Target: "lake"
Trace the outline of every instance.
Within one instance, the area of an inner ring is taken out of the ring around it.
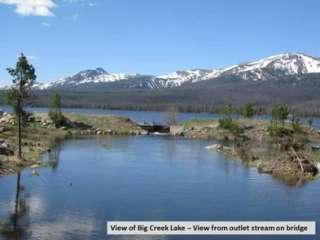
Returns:
[[[106,236],[106,221],[111,220],[177,220],[209,221],[230,220],[234,221],[253,220],[281,220],[316,221],[320,225],[320,180],[316,180],[299,187],[288,186],[274,179],[270,175],[259,174],[256,169],[246,167],[238,161],[226,159],[221,153],[204,149],[208,145],[215,142],[207,140],[195,140],[162,136],[134,136],[130,137],[110,137],[70,140],[59,143],[53,151],[43,156],[43,160],[47,166],[35,172],[30,169],[21,172],[19,199],[19,206],[24,210],[22,215],[14,215],[10,219],[10,213],[14,213],[17,175],[8,176],[0,178],[0,220],[14,224],[15,229],[19,229],[17,239],[126,239],[166,239],[170,240],[191,239],[272,239],[283,240],[302,239],[315,240],[320,238],[306,236],[295,237],[291,236],[276,237],[248,236],[237,237],[233,236],[160,236],[126,237]],[[0,239],[9,239],[7,234],[0,235]],[[318,237],[320,232],[318,227],[317,231]]]
[[[105,115],[115,115],[127,117],[139,123],[145,123],[143,122],[166,124],[168,119],[168,113],[164,112],[150,111],[141,111],[119,110],[98,109],[94,108],[63,108],[62,111],[68,113],[90,114]],[[182,122],[187,121],[193,119],[219,119],[221,116],[221,114],[211,113],[177,113],[177,121]],[[31,108],[26,108],[26,110],[30,112],[41,113],[47,113],[49,108],[43,107],[33,107]],[[320,117],[313,117],[313,127],[320,129]],[[266,115],[261,115],[253,117],[256,119],[270,119],[270,116]],[[5,110],[3,111],[12,112],[11,107],[7,106],[0,106],[0,109]],[[309,118],[302,117],[299,119],[307,125]],[[238,115],[234,115],[234,118],[238,118]]]

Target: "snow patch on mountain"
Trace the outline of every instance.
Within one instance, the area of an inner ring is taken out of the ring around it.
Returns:
[[[276,55],[256,61],[248,63],[241,64],[228,69],[223,72],[226,74],[231,74],[241,76],[244,80],[248,79],[256,81],[259,80],[267,80],[270,75],[278,76],[285,75],[291,75],[311,73],[320,73],[320,60],[303,54],[297,53],[286,53],[282,54]]]
[[[128,81],[133,83],[124,85],[128,88],[167,88],[178,87],[182,85],[195,83],[201,81],[214,79],[223,76],[236,76],[246,80],[258,81],[261,80],[277,79],[281,80],[282,76],[311,73],[320,73],[320,59],[303,54],[297,53],[286,53],[269,57],[256,61],[236,65],[223,69],[212,69],[208,70],[204,69],[197,69],[181,71],[177,71],[169,74],[156,76],[133,74],[125,74],[109,73],[101,68],[85,70],[78,73],[70,77],[62,78],[57,81],[45,84],[37,83],[34,88],[43,90],[54,88],[75,87],[83,85],[102,83],[109,83],[123,81]]]

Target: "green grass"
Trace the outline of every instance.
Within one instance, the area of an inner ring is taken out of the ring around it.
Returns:
[[[201,127],[211,126],[215,126],[216,127],[218,123],[218,121],[214,120],[197,119],[191,119],[193,120],[186,121],[184,124],[184,128]]]
[[[305,152],[314,162],[319,163],[320,163],[320,151],[318,150],[314,150],[316,151],[309,151]]]

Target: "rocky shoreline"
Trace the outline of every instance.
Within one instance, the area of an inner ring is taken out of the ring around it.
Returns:
[[[287,133],[272,137],[268,131],[269,122],[260,120],[241,119],[236,122],[240,128],[239,134],[236,135],[224,129],[219,128],[218,121],[198,120],[194,120],[172,127],[171,134],[177,136],[183,136],[189,138],[198,138],[213,139],[219,143],[207,146],[207,150],[221,151],[231,159],[240,159],[245,165],[256,167],[260,173],[266,173],[290,185],[296,185],[315,178],[319,174],[320,150],[312,147],[311,143],[320,146],[320,133],[314,129],[303,126],[301,132],[297,133],[292,130],[289,123],[285,125],[285,129],[288,129]]]

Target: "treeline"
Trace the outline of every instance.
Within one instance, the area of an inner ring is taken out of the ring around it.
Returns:
[[[202,103],[202,101],[197,101],[197,99],[186,96],[173,96],[169,94],[165,96],[151,96],[143,91],[132,91],[132,95],[129,91],[107,92],[81,92],[59,91],[62,99],[62,106],[68,108],[92,108],[118,110],[152,111],[166,111],[174,106],[179,112],[198,112],[221,113],[226,105],[231,105],[233,113],[239,114],[242,107],[248,103],[252,104],[255,115],[271,114],[272,108],[276,103],[263,104],[251,101],[245,102],[234,102],[227,99],[223,99],[219,101],[214,101],[210,102],[210,97],[208,96],[208,103]],[[317,102],[306,103],[302,103],[296,104],[287,104],[291,112],[301,116],[320,116],[320,108]],[[34,107],[46,107],[50,106],[50,100],[56,91],[37,91],[32,93],[31,96],[28,100],[27,105]],[[0,103],[4,104],[3,97],[3,92],[0,92]]]

